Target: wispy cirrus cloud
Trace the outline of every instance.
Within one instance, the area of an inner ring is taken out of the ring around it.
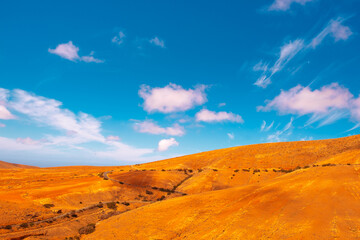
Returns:
[[[260,129],[261,132],[265,131],[266,132],[270,130],[273,126],[274,125],[274,121],[272,121],[270,125],[267,126],[267,124],[265,120],[264,119]]]
[[[141,85],[139,92],[139,96],[145,100],[143,106],[144,110],[151,113],[154,112],[168,113],[181,112],[191,109],[196,106],[204,104],[207,100],[205,90],[207,88],[205,85],[201,85],[197,86],[193,89],[184,89],[182,86],[170,83],[170,84],[162,88],[157,87],[153,88],[147,85]]]
[[[289,122],[286,124],[282,130],[279,130],[272,134],[268,135],[267,140],[270,142],[276,142],[285,141],[287,136],[290,136],[292,133],[291,129],[293,128],[293,118],[291,118]]]
[[[56,100],[36,95],[20,89],[8,91],[9,96],[6,100],[6,104],[10,110],[18,113],[19,117],[28,118],[28,121],[35,125],[39,125],[43,127],[49,127],[52,129],[58,130],[60,134],[56,135],[46,135],[42,140],[36,140],[29,137],[15,139],[0,137],[0,142],[6,147],[27,151],[39,149],[43,149],[51,151],[55,149],[67,149],[73,149],[80,150],[97,158],[101,157],[127,161],[131,160],[148,159],[144,155],[153,153],[155,149],[147,148],[137,148],[121,142],[119,136],[109,136],[105,137],[102,133],[102,124],[99,120],[88,114],[80,112],[76,114],[69,110],[62,107],[62,103]],[[105,148],[105,150],[94,150],[91,148],[87,148],[81,145],[87,143],[98,143],[101,148]]]
[[[341,40],[346,41],[352,34],[352,32],[348,26],[343,25],[344,19],[338,18],[329,22],[322,31],[310,40],[299,38],[293,41],[286,42],[283,46],[280,47],[280,51],[275,62],[271,63],[273,64],[266,63],[262,60],[255,64],[252,70],[255,72],[261,72],[260,76],[257,79],[254,84],[255,85],[262,88],[265,88],[272,83],[272,77],[277,73],[281,71],[297,56],[301,53],[305,53],[310,50],[314,50],[318,45],[320,45],[327,36],[331,36],[336,43]]]
[[[203,109],[197,113],[195,117],[196,117],[196,121],[201,122],[207,122],[211,123],[218,122],[222,122],[226,121],[233,122],[242,123],[244,122],[241,116],[230,112],[226,112],[224,111],[218,112],[210,111],[206,109]]]
[[[306,3],[314,1],[315,0],[276,0],[269,6],[268,10],[271,11],[285,11],[289,10],[292,4],[296,3],[301,5],[305,5]]]
[[[60,56],[60,57],[74,62],[81,61],[89,63],[91,62],[98,63],[103,63],[104,61],[96,58],[93,56],[94,54],[93,50],[88,56],[79,56],[78,51],[79,53],[79,49],[78,47],[74,45],[72,41],[67,42],[69,43],[64,43],[60,44],[54,49],[49,48],[48,51],[49,53],[54,54]]]
[[[171,136],[181,136],[185,134],[185,131],[183,127],[177,124],[175,124],[171,127],[164,127],[166,128],[161,127],[151,120],[147,120],[140,122],[136,122],[134,125],[134,129],[139,132],[142,133],[146,133],[158,135],[163,134]]]
[[[280,48],[280,53],[278,58],[274,64],[269,68],[268,65],[264,65],[261,61],[253,67],[254,71],[262,71],[263,73],[257,80],[254,84],[255,85],[260,87],[265,88],[270,84],[271,84],[271,77],[276,73],[282,70],[286,64],[296,56],[304,47],[304,40],[300,39],[296,39],[298,40],[288,42]]]

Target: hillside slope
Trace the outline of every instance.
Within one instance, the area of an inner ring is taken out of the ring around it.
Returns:
[[[177,198],[146,206],[109,219],[98,224],[96,232],[83,238],[86,239],[207,239],[356,239],[360,238],[360,172],[358,167],[350,166],[327,166],[299,170],[274,179],[264,184],[257,184]]]
[[[148,205],[108,219],[98,224],[94,233],[83,237],[85,239],[356,239],[360,238],[360,156],[360,136],[353,136],[345,138],[317,141],[267,144],[252,145],[219,150],[139,165],[135,168],[142,169],[170,169],[183,168],[194,171],[192,176],[178,187],[178,191],[186,191],[190,196],[179,197]]]
[[[3,161],[0,161],[0,169],[31,169],[38,168],[38,167],[26,165],[11,163]]]

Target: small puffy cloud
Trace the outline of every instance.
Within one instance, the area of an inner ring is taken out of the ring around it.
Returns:
[[[163,48],[165,48],[165,45],[164,40],[161,39],[156,36],[148,41],[150,42],[150,43],[156,46]]]
[[[299,85],[287,91],[282,90],[280,94],[272,100],[267,103],[265,107],[258,107],[258,110],[264,111],[268,111],[274,109],[278,111],[283,114],[296,114],[300,115],[326,113],[332,108],[343,109],[349,107],[349,100],[354,96],[345,88],[340,86],[336,83],[325,86],[318,90],[312,90],[308,87],[304,87]]]
[[[110,135],[106,137],[106,140],[111,141],[118,141],[121,139],[119,138],[121,137],[117,136]]]
[[[139,132],[144,133],[148,133],[157,135],[162,134],[173,136],[181,136],[185,134],[185,131],[183,127],[177,124],[175,124],[171,127],[167,127],[165,128],[161,127],[152,121],[150,120],[146,120],[142,122],[138,122],[134,124],[134,129]]]
[[[54,49],[50,49],[49,47],[48,51],[49,53],[57,55],[63,58],[74,62],[78,61],[89,62],[101,63],[105,61],[98,59],[97,59],[92,56],[95,52],[91,52],[89,56],[82,56],[80,57],[78,53],[79,52],[79,48],[72,43],[72,40],[67,43],[60,44]]]
[[[54,49],[48,49],[49,53],[55,54],[63,58],[67,59],[71,61],[75,61],[81,58],[79,56],[78,54],[79,48],[74,45],[73,45],[72,41],[70,41],[67,43],[60,44]]]
[[[341,18],[339,18],[335,20],[331,20],[328,24],[317,36],[313,38],[310,44],[311,48],[315,48],[322,43],[322,42],[327,36],[331,36],[333,37],[335,42],[342,40],[344,41],[346,40],[353,34],[351,30],[348,26],[345,26],[342,24],[344,20]]]
[[[206,122],[221,122],[226,121],[242,123],[244,122],[241,116],[230,112],[223,112],[225,111],[218,112],[210,111],[206,109],[202,109],[201,111],[196,114],[196,121],[201,122],[199,121]]]
[[[226,103],[220,103],[219,102],[218,107],[222,107],[226,106]]]
[[[81,57],[81,61],[89,63],[91,62],[98,63],[103,63],[104,61],[105,60],[101,60],[93,57],[93,54],[95,53],[91,52],[89,56],[83,56]]]
[[[0,123],[0,127],[6,127],[6,125],[2,123]]]
[[[227,135],[231,141],[232,140],[236,137],[235,136],[233,133],[227,133]]]
[[[115,35],[112,39],[112,42],[118,45],[119,45],[123,44],[126,37],[126,36],[123,31],[120,31],[116,37]]]
[[[145,111],[150,112],[156,112],[167,113],[180,112],[188,110],[198,105],[204,104],[207,100],[205,92],[206,86],[201,84],[193,89],[185,89],[178,85],[171,83],[163,88],[155,87],[157,88],[152,88],[146,85],[142,85],[139,91],[139,96],[144,99],[143,107]]]
[[[178,146],[179,144],[174,138],[171,138],[167,139],[163,139],[159,141],[157,150],[160,152],[162,152],[168,150],[169,147],[174,146]]]
[[[304,5],[309,2],[313,1],[315,0],[275,0],[271,6],[267,9],[270,11],[285,11],[289,10],[292,4],[295,3],[302,5]]]

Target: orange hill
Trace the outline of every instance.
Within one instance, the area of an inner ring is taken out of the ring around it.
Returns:
[[[264,144],[224,149],[135,166],[139,169],[149,169],[188,168],[194,169],[194,174],[177,189],[193,195],[175,198],[145,206],[111,218],[97,224],[95,232],[83,237],[86,239],[279,239],[360,239],[360,164],[360,136],[353,136],[346,138],[318,141]]]
[[[3,161],[0,161],[0,169],[18,169],[16,168],[25,169],[29,169],[38,168],[38,167],[26,165],[11,163]]]

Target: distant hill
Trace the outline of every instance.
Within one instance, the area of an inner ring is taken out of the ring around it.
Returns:
[[[11,163],[3,161],[0,161],[0,169],[31,169],[38,168],[38,167],[26,165]]]

